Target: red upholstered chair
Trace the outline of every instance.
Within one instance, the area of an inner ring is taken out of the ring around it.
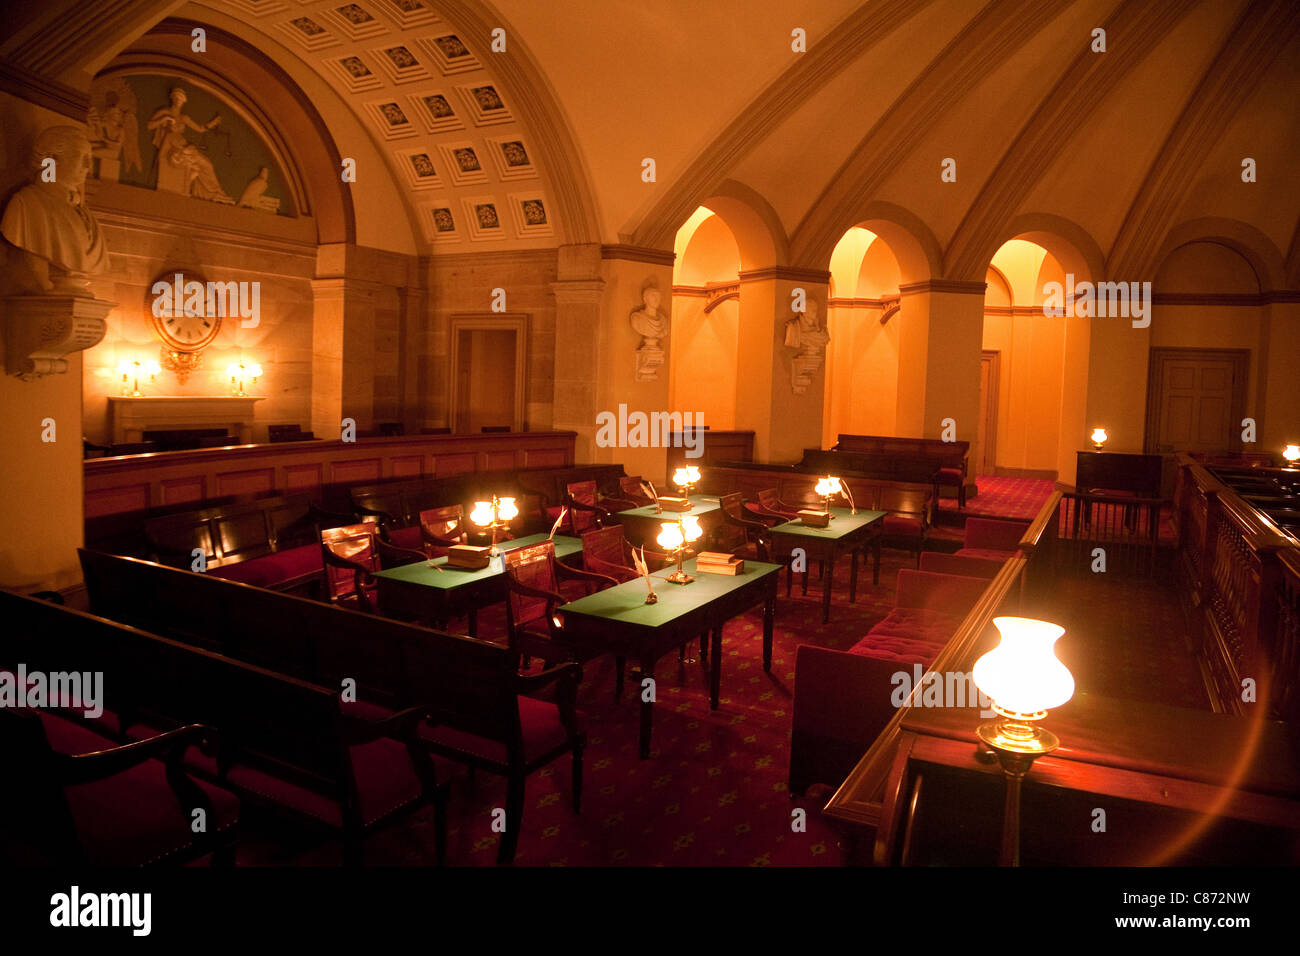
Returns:
[[[896,486],[879,487],[874,510],[887,512],[882,521],[882,546],[915,553],[918,568],[929,533],[932,496],[928,490],[907,488]]]
[[[10,768],[0,806],[0,864],[23,866],[59,866],[125,867],[182,863],[211,855],[213,864],[233,864],[240,803],[227,789],[192,778],[184,769],[184,755],[191,746],[210,739],[212,729],[195,724],[124,746],[96,732],[88,723],[47,712],[35,713],[0,707],[0,744]],[[193,809],[204,809],[207,832],[195,834],[191,826]]]
[[[653,500],[648,496],[642,486],[643,480],[641,475],[619,477],[619,483],[620,497],[632,503],[634,507],[642,507],[652,504]]]
[[[958,555],[1004,561],[1019,550],[1019,542],[1030,526],[1030,522],[1023,522],[975,518],[968,518],[964,527],[963,547],[956,552]]]
[[[598,495],[597,484],[594,480],[567,484],[564,508],[569,509],[560,530],[565,533],[579,535],[586,531],[603,526],[609,517],[608,511],[598,505]],[[562,509],[548,509],[548,514],[553,521],[560,513]]]
[[[319,530],[323,563],[325,594],[329,602],[372,613],[378,610],[373,594],[375,586],[371,574],[381,569],[375,543],[378,533],[378,521],[370,520],[360,523]]]
[[[780,499],[775,488],[760,490],[757,496],[759,500],[746,502],[744,507],[756,518],[769,526],[773,526],[794,519],[797,515],[799,508],[784,502]]]
[[[419,514],[419,526],[422,543],[430,557],[444,556],[452,545],[467,544],[468,536],[463,524],[463,505],[458,504],[423,510]]]
[[[993,579],[1001,569],[1005,562],[999,560],[958,555],[931,551],[921,554],[919,567],[921,571]]]
[[[965,508],[966,498],[966,475],[964,469],[959,467],[940,467],[937,473],[937,484],[941,487],[956,487],[956,494],[958,501],[959,510]]]
[[[566,640],[562,622],[555,610],[568,601],[560,592],[562,579],[580,582],[587,595],[619,583],[612,577],[571,568],[555,559],[553,540],[534,545],[505,552],[503,556],[507,591],[506,609],[510,648],[524,658],[538,657],[550,664],[573,660],[583,663],[605,653],[597,648],[577,647]],[[616,697],[622,692],[624,659],[620,655],[617,659]]]
[[[630,544],[626,539],[621,525],[611,525],[604,528],[590,530],[582,535],[582,555],[584,570],[592,573],[609,577],[620,583],[634,579],[639,576],[632,562]],[[651,571],[659,570],[669,562],[669,556],[658,552],[646,551],[645,557]]]
[[[748,517],[742,503],[742,495],[739,491],[719,496],[722,523],[714,534],[713,546],[743,558],[762,561],[770,561],[769,543],[767,537],[768,525]]]

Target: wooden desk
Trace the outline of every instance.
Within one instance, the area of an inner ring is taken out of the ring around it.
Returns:
[[[494,558],[487,568],[475,570],[448,568],[445,556],[375,573],[380,608],[384,613],[399,617],[409,616],[428,621],[438,630],[445,630],[450,617],[463,613],[467,614],[468,636],[477,637],[477,609],[505,600],[505,588],[501,560]],[[581,554],[582,547],[580,539],[557,535],[554,539],[556,558],[573,560]],[[545,541],[549,535],[537,534],[498,543],[502,553]]]
[[[1096,451],[1078,451],[1077,455],[1076,488],[1081,493],[1092,491],[1125,491],[1146,498],[1160,498],[1164,456],[1154,455],[1111,453]]]
[[[635,546],[647,546],[653,551],[657,546],[654,542],[660,532],[662,523],[676,520],[680,517],[692,516],[698,519],[705,534],[703,541],[707,541],[712,531],[723,522],[718,496],[697,494],[689,496],[693,506],[689,512],[657,511],[654,504],[618,512],[614,515],[623,526],[628,541]]]
[[[773,558],[780,556],[790,569],[787,579],[787,596],[793,575],[791,556],[794,549],[803,548],[808,562],[825,561],[822,623],[828,623],[833,570],[837,556],[844,553],[851,554],[850,603],[856,602],[856,595],[859,552],[870,546],[874,552],[873,583],[879,584],[880,539],[885,511],[859,510],[856,515],[846,508],[831,508],[832,518],[828,527],[820,528],[804,525],[797,519],[771,528]],[[803,593],[807,591],[808,572],[806,566],[802,583]]]
[[[1300,764],[1290,730],[1279,724],[1160,705],[1081,694],[1049,715],[1046,725],[1062,739],[1060,749],[1036,761],[1026,780],[1026,787],[1040,788],[1040,797],[1047,801],[1084,795],[1128,801],[1151,819],[1205,814],[1279,832],[1279,850],[1285,857],[1288,845],[1300,852]],[[1001,778],[999,765],[977,761],[975,728],[984,721],[975,708],[912,708],[905,716],[894,766],[886,783],[874,861],[885,864],[905,863],[918,802],[926,798],[917,780],[938,767],[947,785],[987,791],[998,784],[978,781],[978,777]],[[1038,834],[1040,852],[1060,851],[1064,864],[1070,852],[1090,852],[1087,842],[1070,832],[1055,833]],[[988,849],[996,859],[996,841]]]
[[[640,660],[641,678],[652,677],[655,662],[667,652],[706,631],[710,633],[710,707],[719,707],[722,631],[727,621],[762,602],[764,608],[763,641],[763,669],[770,672],[777,582],[781,565],[746,560],[744,572],[735,576],[698,573],[693,559],[684,562],[684,569],[696,578],[690,584],[678,585],[664,580],[676,567],[666,568],[652,575],[658,603],[645,604],[646,585],[643,579],[632,580],[559,607],[567,638]],[[642,698],[640,717],[640,758],[649,758],[653,704]]]

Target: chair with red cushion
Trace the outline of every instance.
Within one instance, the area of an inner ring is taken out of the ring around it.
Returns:
[[[762,561],[771,561],[768,537],[768,525],[748,518],[742,504],[742,495],[739,491],[719,496],[722,523],[714,533],[713,547],[743,558]]]
[[[1030,522],[1024,522],[976,518],[968,518],[965,525],[962,548],[957,551],[957,555],[1004,561],[1019,550],[1019,542],[1030,526]]]
[[[611,525],[604,528],[590,530],[581,535],[583,567],[588,572],[609,577],[620,583],[637,578],[639,574],[635,569],[631,556],[632,547],[626,539],[622,525]],[[668,555],[652,551],[644,551],[650,571],[662,569],[670,560]]]
[[[928,551],[921,555],[919,567],[922,571],[992,579],[999,573],[1005,562],[999,560]]]
[[[325,594],[329,603],[350,607],[372,613],[378,612],[374,596],[375,585],[372,573],[381,570],[376,543],[378,524],[376,520],[368,520],[360,523],[320,529],[321,552],[324,565]]]
[[[562,579],[580,583],[586,595],[619,583],[614,577],[571,568],[555,559],[553,542],[548,540],[535,545],[506,552],[503,556],[507,592],[506,609],[510,648],[524,658],[539,657],[549,664],[572,660],[584,663],[608,652],[599,648],[575,646],[566,639],[562,620],[555,611],[569,600],[560,593]],[[618,655],[615,696],[622,695],[624,658]]]
[[[574,535],[580,535],[584,532],[593,528],[603,527],[610,517],[609,512],[598,504],[597,484],[594,480],[567,484],[565,506],[568,511],[563,529]]]
[[[918,568],[929,533],[932,496],[927,489],[888,485],[880,488],[876,497],[875,510],[887,512],[882,521],[882,546],[914,552]]]
[[[464,526],[463,505],[457,504],[422,510],[419,514],[419,523],[420,533],[424,548],[432,558],[445,555],[450,547],[468,543],[468,534]]]
[[[794,519],[797,515],[799,509],[782,501],[779,497],[775,488],[761,489],[757,494],[757,501],[745,501],[745,509],[760,521],[770,526],[774,526]]]
[[[948,487],[955,486],[959,510],[964,509],[966,502],[966,474],[964,468],[958,467],[942,467],[938,469],[936,483],[939,487]]]
[[[641,475],[635,476],[624,476],[619,478],[619,485],[620,497],[632,503],[634,507],[642,507],[654,503],[643,487],[643,480]]]

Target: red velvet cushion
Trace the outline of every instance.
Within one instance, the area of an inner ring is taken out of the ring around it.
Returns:
[[[882,522],[884,533],[896,535],[919,536],[923,534],[923,527],[921,519],[894,515],[886,515]]]
[[[266,588],[271,588],[301,577],[321,572],[323,564],[319,545],[307,545],[267,555],[246,561],[211,569],[208,573],[213,576]]]
[[[166,780],[164,762],[151,759],[126,771],[96,782],[65,787],[65,796],[89,863],[94,866],[136,866],[151,863],[186,849],[192,844],[191,807],[182,807]],[[48,714],[40,715],[48,738],[57,751],[68,754],[84,754],[110,749],[119,745],[79,724]],[[239,800],[229,791],[202,781],[195,781],[211,802],[211,813],[207,821],[209,835],[229,828],[238,821]]]
[[[961,617],[930,609],[914,608],[895,608],[886,617],[871,628],[866,637],[900,637],[942,646],[950,640],[961,622]]]
[[[848,653],[880,660],[895,661],[901,663],[918,663],[928,666],[937,656],[943,646],[927,640],[869,634],[850,649]]]
[[[961,557],[969,557],[997,561],[1003,563],[1008,559],[1016,555],[1017,551],[1003,551],[991,549],[973,548],[963,548],[954,553]]]
[[[67,707],[57,709],[54,712],[80,723],[112,739],[120,738],[122,731],[121,719],[105,707],[97,717],[86,717],[85,712],[88,708],[77,697],[69,698]],[[16,682],[16,673],[10,666],[0,665],[0,675],[4,675],[9,682]],[[30,676],[27,684],[31,686]]]
[[[524,760],[530,762],[568,742],[568,734],[560,719],[559,709],[554,703],[520,695],[518,699],[524,749]],[[434,743],[504,765],[509,757],[504,743],[445,726],[433,728],[422,728],[421,735]]]
[[[959,479],[963,478],[963,474],[961,468],[949,467],[941,467],[938,472],[942,479]]]

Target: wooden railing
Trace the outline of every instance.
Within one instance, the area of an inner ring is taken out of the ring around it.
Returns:
[[[1272,716],[1282,716],[1280,709],[1294,711],[1296,639],[1293,628],[1288,636],[1280,614],[1285,600],[1284,568],[1298,563],[1296,542],[1263,513],[1255,509],[1201,465],[1186,456],[1179,456],[1175,505],[1181,556],[1179,569],[1180,591],[1201,633],[1200,656],[1212,705],[1220,713],[1244,714],[1263,704]]]
[[[1051,549],[1055,538],[1062,493],[1054,491],[1020,541],[1018,555],[1007,560],[929,668],[936,673],[969,672],[977,658],[996,643],[996,630],[992,624],[993,618],[1020,605],[1024,588],[1034,586],[1025,579],[1026,568],[1039,555]],[[852,833],[875,829],[879,823],[885,785],[895,758],[903,721],[911,707],[911,698],[897,711],[855,768],[825,806],[825,812]]]
[[[1262,651],[1272,662],[1268,691],[1275,715],[1293,726],[1300,721],[1300,550],[1290,549],[1279,554],[1280,574],[1276,593],[1277,613],[1274,630],[1261,635]]]

